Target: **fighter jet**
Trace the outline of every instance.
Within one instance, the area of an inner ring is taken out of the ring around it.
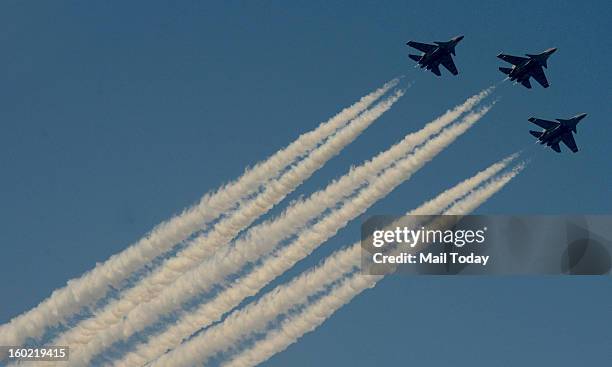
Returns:
[[[572,152],[576,153],[578,150],[576,143],[573,136],[573,133],[577,133],[577,125],[587,114],[583,113],[568,119],[555,119],[558,121],[549,121],[532,117],[527,120],[543,128],[545,131],[537,131],[529,130],[530,134],[537,138],[539,143],[549,146],[558,153],[560,153],[560,149],[559,142],[562,141]]]
[[[531,89],[531,85],[529,79],[532,77],[545,88],[550,87],[542,67],[547,68],[547,59],[558,49],[554,48],[550,48],[537,55],[526,54],[527,57],[523,57],[500,54],[497,57],[509,63],[513,64],[513,68],[499,67],[499,70],[505,74],[507,74],[510,80],[519,82],[528,89]]]
[[[439,76],[441,75],[439,65],[441,64],[454,75],[458,75],[458,71],[454,63],[451,55],[455,55],[455,47],[465,36],[457,36],[446,42],[438,41],[434,42],[435,45],[411,41],[407,42],[407,45],[423,52],[423,54],[419,55],[410,54],[409,57],[417,62],[417,66],[432,71],[435,75]]]

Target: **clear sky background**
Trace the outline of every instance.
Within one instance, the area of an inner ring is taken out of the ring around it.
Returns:
[[[496,68],[506,64],[495,58],[499,51],[519,55],[558,46],[546,72],[551,85],[547,90],[534,83],[532,91],[506,82],[494,93],[501,100],[480,123],[366,214],[400,214],[494,162],[522,148],[531,162],[518,178],[479,209],[478,213],[521,214],[611,214],[612,206],[610,61],[612,5],[610,1],[544,1],[284,2],[127,2],[7,1],[0,3],[0,126],[0,247],[0,324],[34,306],[54,290],[138,239],[155,225],[197,200],[202,194],[240,175],[245,167],[263,159],[393,77],[404,75],[403,84],[415,82],[398,104],[288,199],[308,194],[458,103],[505,77]],[[394,277],[367,291],[302,340],[267,362],[266,366],[371,365],[596,365],[612,360],[612,285],[609,277]],[[579,124],[576,139],[581,152],[559,154],[534,144],[527,117],[564,118],[585,111],[589,116]],[[461,33],[466,36],[457,49],[457,78],[443,70],[441,78],[414,68],[405,41],[446,40]],[[288,275],[301,271],[335,249],[358,239],[361,217]]]

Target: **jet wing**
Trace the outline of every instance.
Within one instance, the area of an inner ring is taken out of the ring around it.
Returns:
[[[561,138],[564,143],[572,152],[576,153],[578,150],[578,148],[571,132],[564,134]]]
[[[413,41],[409,41],[408,43],[407,41],[407,45],[414,48],[426,53],[430,52],[436,49],[438,46],[433,45],[429,44],[421,43]]]
[[[527,120],[541,127],[546,130],[553,128],[559,125],[559,123],[552,121],[540,119],[533,117],[532,117]]]
[[[441,76],[441,73],[438,64],[433,64],[432,66],[431,64],[431,69],[430,69],[435,75],[440,76]]]
[[[505,61],[514,65],[518,65],[528,60],[528,59],[523,57],[515,56],[504,54],[499,54],[501,55],[496,56],[504,61]]]
[[[539,66],[534,69],[533,70],[531,76],[540,84],[545,88],[546,88],[550,87],[543,69]]]
[[[458,71],[451,56],[447,54],[440,59],[441,64],[454,75],[458,75]]]

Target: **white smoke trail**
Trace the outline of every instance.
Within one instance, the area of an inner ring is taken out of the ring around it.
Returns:
[[[440,194],[433,199],[423,204],[416,209],[408,213],[407,215],[435,215],[445,210],[459,198],[467,194],[484,182],[492,177],[507,166],[511,162],[518,157],[519,153],[515,153],[483,170],[472,177],[445,191]]]
[[[283,273],[300,260],[306,257],[322,243],[334,235],[351,220],[365,211],[370,206],[383,197],[408,178],[466,131],[488,111],[491,107],[485,107],[479,111],[471,113],[464,117],[462,121],[445,129],[437,136],[426,143],[412,154],[398,161],[374,180],[355,197],[340,208],[332,212],[307,230],[302,232],[295,241],[278,251],[274,256],[270,256],[252,271],[238,280],[229,288],[223,291],[212,300],[185,314],[179,322],[171,326],[164,332],[164,336],[176,340],[181,340],[187,336],[191,335],[199,329],[207,326],[238,305],[244,299],[255,294],[271,281]],[[173,360],[173,365],[179,361]]]
[[[263,339],[257,342],[250,348],[239,354],[223,365],[225,367],[237,367],[254,366],[268,359],[274,355],[284,350],[305,334],[312,331],[319,326],[336,311],[366,289],[374,287],[383,277],[379,275],[375,276],[366,276],[357,274],[348,278],[333,289],[328,295],[324,296],[296,316],[286,319],[277,330],[272,331]],[[158,366],[154,362],[151,366]]]
[[[181,242],[204,225],[238,204],[249,195],[259,189],[261,185],[276,176],[295,160],[312,150],[324,140],[375,102],[398,83],[399,79],[394,79],[377,90],[367,95],[326,122],[321,124],[314,130],[301,135],[294,142],[244,173],[240,178],[223,186],[215,191],[207,194],[197,204],[178,215],[156,226],[153,230],[140,240],[80,277],[69,281],[66,286],[56,290],[46,299],[34,308],[14,318],[7,324],[0,326],[0,345],[20,345],[28,338],[39,338],[46,328],[60,323],[83,307],[103,297],[107,293],[109,285],[116,285],[156,257],[164,253],[175,244]]]
[[[445,214],[450,215],[463,215],[471,212],[500,190],[523,170],[525,166],[525,163],[519,163],[514,169],[494,180],[485,186],[475,190],[469,196],[469,200],[467,198],[456,203],[447,210]]]
[[[320,325],[336,311],[366,289],[374,287],[384,276],[366,276],[356,273],[346,278],[326,295],[309,305],[297,315],[291,316],[284,320],[278,329],[272,331],[263,339],[258,341],[252,346],[234,357],[223,366],[225,367],[241,367],[254,366],[268,359],[272,356],[284,350],[305,334],[313,330]],[[502,188],[523,169],[522,163],[510,172],[474,191],[451,207],[445,214],[467,214],[483,203]]]
[[[350,195],[366,181],[370,179],[421,144],[489,94],[491,90],[485,90],[431,122],[417,132],[408,135],[401,141],[369,161],[356,168],[305,200],[294,204],[276,219],[251,228],[246,235],[236,241],[233,246],[222,249],[206,260],[177,279],[170,287],[166,287],[163,292],[148,304],[144,304],[132,312],[136,314],[145,313],[158,316],[177,308],[188,298],[208,290],[227,276],[272,250],[280,242],[301,229],[311,220]],[[117,319],[122,315],[119,310],[113,310],[112,313]],[[77,338],[85,342],[86,338]]]
[[[270,321],[294,307],[307,301],[309,297],[324,290],[347,274],[357,269],[360,263],[361,245],[359,241],[327,257],[322,264],[309,271],[303,273],[289,282],[279,286],[263,296],[259,300],[233,312],[221,323],[192,338],[178,350],[171,353],[182,353],[190,355],[192,361],[204,362],[215,353],[225,351],[235,345],[238,341],[265,329]],[[409,215],[431,215],[441,213],[454,202],[466,195],[475,188],[490,179],[509,164],[517,156],[514,154],[492,165],[440,194],[433,199],[405,214]],[[141,366],[178,346],[179,340],[173,339],[168,335],[161,334],[157,337],[151,338],[145,346],[137,348],[125,356],[121,361],[112,363],[116,367]],[[169,356],[173,361],[175,356]]]
[[[267,186],[261,194],[228,216],[217,222],[211,231],[197,238],[175,256],[167,260],[149,276],[145,278],[133,288],[129,289],[121,299],[108,305],[96,317],[84,321],[52,342],[55,345],[71,345],[71,365],[87,364],[90,358],[114,342],[129,337],[132,333],[141,329],[157,318],[154,313],[129,312],[133,319],[122,320],[121,316],[115,314],[114,310],[131,309],[136,305],[155,297],[164,287],[170,284],[184,272],[195,266],[222,245],[226,244],[242,230],[280,201],[294,189],[356,138],[372,123],[385,112],[404,94],[398,90],[395,94],[363,113],[278,179]],[[82,343],[82,348],[76,345]],[[89,337],[96,333],[94,338]]]

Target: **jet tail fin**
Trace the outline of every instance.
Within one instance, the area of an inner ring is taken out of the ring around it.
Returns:
[[[511,68],[503,67],[499,67],[499,70],[503,73],[508,75],[510,74],[512,70]]]
[[[539,131],[530,130],[529,133],[534,136],[534,137],[539,138],[542,136],[543,132]]]
[[[555,143],[551,145],[551,148],[558,153],[562,152],[561,151],[560,148],[559,143]]]
[[[418,62],[421,60],[421,56],[412,54],[409,54],[409,57],[415,61]]]
[[[532,88],[530,83],[529,79],[524,79],[526,80],[522,80],[521,83],[523,86],[529,89],[531,89]]]

